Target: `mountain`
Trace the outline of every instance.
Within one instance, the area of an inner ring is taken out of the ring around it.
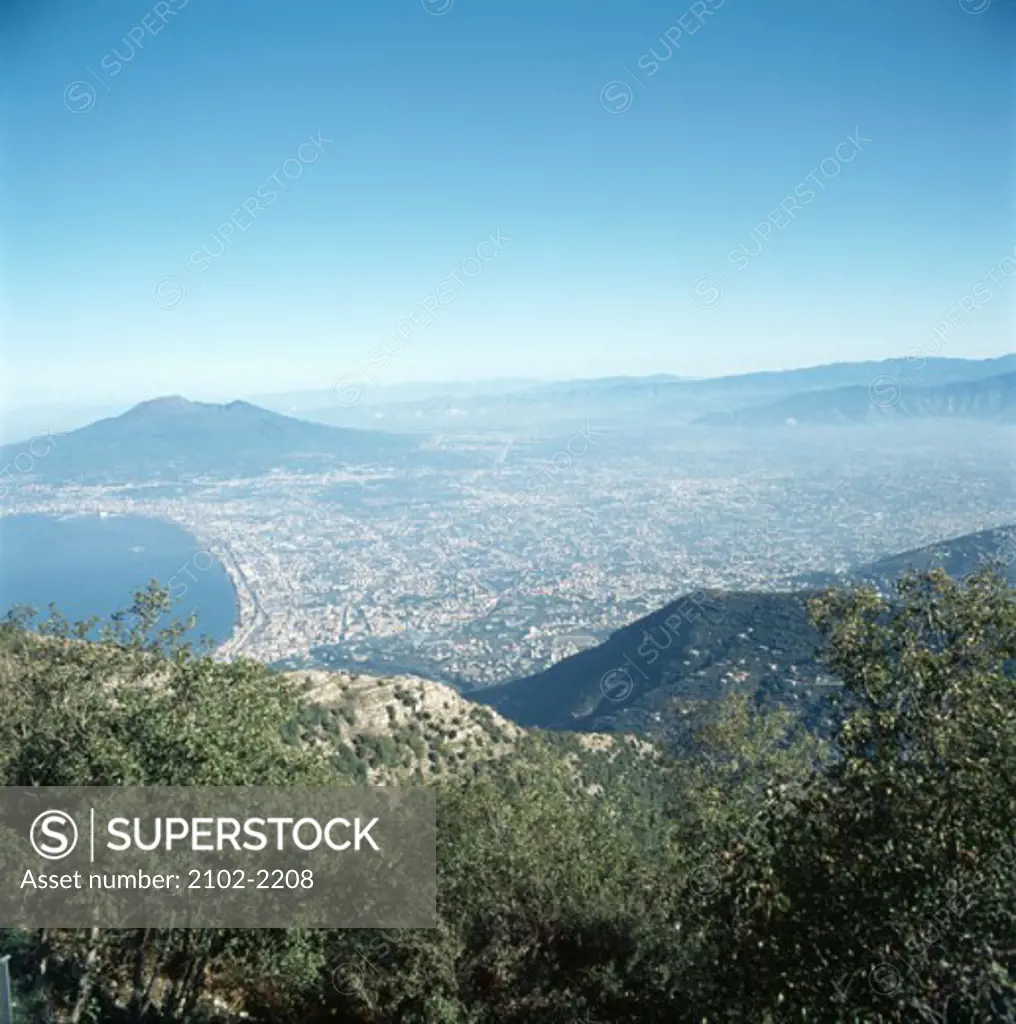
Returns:
[[[951,576],[959,578],[972,572],[987,562],[1001,562],[1009,579],[1016,584],[1016,526],[1005,526],[971,533],[893,555],[857,567],[844,574],[810,574],[797,578],[800,583],[809,587],[825,587],[835,585],[869,585],[887,592],[895,579],[908,570],[925,571],[935,568],[943,568]]]
[[[32,465],[23,471],[41,481],[99,481],[178,478],[198,475],[229,476],[258,474],[283,465],[293,468],[357,464],[401,465],[418,448],[413,441],[393,434],[331,427],[281,415],[242,401],[218,404],[189,401],[176,395],[143,402],[121,414],[51,438],[39,438],[0,447],[0,464],[23,466],[30,455]]]
[[[876,361],[825,364],[788,370],[762,371],[692,382],[702,389],[710,388],[717,389],[735,384],[746,390],[789,389],[794,392],[815,391],[867,385],[874,379],[883,376],[905,381],[909,378],[926,387],[979,379],[1016,372],[1016,352],[1001,357],[985,359],[929,358],[922,360],[919,365],[906,357]]]
[[[710,591],[682,598],[614,633],[604,643],[567,658],[535,675],[470,693],[470,697],[522,726],[602,732],[631,731],[651,736],[674,726],[664,709],[674,698],[680,702],[680,714],[694,722],[699,712],[727,693],[738,691],[781,694],[801,688],[797,698],[811,693],[822,674],[814,659],[819,637],[807,618],[807,599],[811,593],[730,593]]]
[[[683,378],[662,374],[648,377],[623,377],[538,383],[528,382],[523,386],[463,389],[459,388],[417,396],[358,404],[349,408],[342,408],[333,400],[317,408],[308,408],[302,415],[323,423],[349,425],[382,420],[406,431],[432,431],[450,428],[491,430],[548,429],[560,424],[572,429],[576,419],[613,417],[620,419],[648,408],[654,401],[669,397],[674,386],[682,382]]]
[[[455,429],[550,429],[586,417],[608,426],[650,426],[687,424],[704,415],[782,401],[803,393],[851,387],[867,389],[873,380],[890,377],[906,382],[905,374],[929,387],[1016,372],[1016,354],[985,360],[929,358],[920,363],[903,357],[896,360],[833,364],[696,379],[666,374],[646,376],[596,378],[537,383],[514,387],[493,387],[486,393],[456,389],[410,397],[409,391],[380,405],[378,395],[345,409],[331,396],[317,408],[306,407],[301,415],[319,422],[344,425],[377,424],[379,418],[396,429],[408,431]]]
[[[855,386],[797,394],[777,402],[703,415],[694,422],[711,426],[745,426],[814,425],[894,421],[938,417],[1009,423],[1016,422],[1016,371],[985,378],[951,382],[931,387],[914,387],[898,373],[894,377],[887,374],[874,377],[864,386]]]
[[[821,727],[829,712],[829,697],[837,686],[816,659],[821,638],[809,620],[807,601],[822,588],[839,584],[873,584],[885,590],[902,572],[942,566],[953,575],[965,575],[986,560],[1000,557],[1008,563],[1008,576],[1016,582],[1016,527],[1005,527],[967,535],[879,560],[844,576],[814,574],[800,578],[801,589],[793,592],[702,592],[685,596],[613,633],[605,642],[562,660],[534,675],[473,692],[468,696],[522,726],[601,732],[627,731],[651,736],[666,733],[680,743],[691,726],[698,725],[717,699],[730,692],[749,692],[761,703],[777,703],[795,709],[810,726]]]

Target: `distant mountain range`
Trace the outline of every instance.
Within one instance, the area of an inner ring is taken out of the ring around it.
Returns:
[[[931,387],[915,387],[899,374],[875,377],[865,386],[855,386],[798,394],[774,403],[703,415],[694,422],[702,425],[756,427],[787,425],[808,425],[896,421],[935,417],[1011,423],[1016,421],[1016,371],[989,377],[950,382]]]
[[[578,421],[589,418],[603,426],[648,431],[700,422],[706,425],[781,424],[794,417],[801,423],[882,421],[918,414],[951,415],[948,397],[925,396],[925,390],[1016,374],[1016,354],[986,360],[929,358],[921,362],[907,359],[835,364],[698,379],[665,374],[542,382],[519,378],[469,382],[373,385],[365,379],[358,400],[348,408],[334,391],[307,391],[269,394],[255,400],[254,407],[316,423],[377,432],[378,427],[407,434],[486,431],[539,434],[563,428],[570,432]],[[58,429],[75,428],[100,415],[113,418],[123,407],[51,407],[7,411],[1,426],[5,437],[31,436],[55,423]],[[996,398],[976,392],[956,395],[957,408],[987,419],[1001,419],[1010,402],[1000,390]]]
[[[922,418],[958,418],[1016,424],[1016,354],[988,360],[928,359],[918,368],[905,360],[841,364],[695,380],[665,374],[536,384],[511,392],[512,381],[465,385],[459,395],[375,404],[369,408],[306,410],[299,419],[240,400],[223,404],[192,402],[175,395],[146,401],[121,413],[57,435],[54,441],[35,439],[0,445],[0,466],[14,466],[36,479],[54,481],[106,481],[255,475],[277,467],[317,469],[349,465],[453,467],[467,463],[469,456],[423,443],[421,434],[494,430],[541,437],[588,420],[607,432],[658,433],[661,428],[692,424],[748,427],[898,421]],[[401,433],[376,430],[381,422]]]
[[[794,392],[817,391],[856,386],[867,386],[874,380],[885,377],[915,386],[928,387],[995,376],[1016,371],[1016,352],[999,357],[986,359],[932,358],[912,361],[904,357],[876,361],[835,363],[781,371],[766,371],[688,382],[702,388],[722,389],[733,385],[759,393],[767,389]]]
[[[673,387],[683,382],[683,378],[662,374],[646,377],[626,377],[534,383],[512,389],[462,392],[458,391],[384,403],[362,404],[341,409],[332,397],[328,404],[306,410],[302,415],[324,423],[349,425],[379,421],[394,424],[396,429],[409,431],[464,430],[530,430],[535,428],[552,429],[555,425],[566,424],[573,429],[575,421],[586,417],[622,421],[625,416],[648,409],[654,401],[670,398]]]
[[[509,381],[483,392],[478,387],[411,397],[380,403],[376,401],[342,409],[332,396],[324,396],[320,406],[305,405],[300,415],[319,422],[348,425],[384,422],[399,430],[416,431],[448,429],[512,429],[574,422],[578,417],[595,416],[600,423],[622,427],[636,425],[687,424],[713,414],[725,414],[814,395],[816,409],[826,400],[817,398],[840,389],[853,389],[868,402],[873,382],[884,386],[877,399],[890,406],[892,381],[898,381],[903,392],[1016,373],[1016,354],[985,360],[930,358],[921,362],[905,359],[833,364],[787,370],[758,372],[705,379],[686,378],[668,374],[638,377],[619,377],[536,383],[512,388]],[[283,408],[284,396],[273,396],[274,408]],[[787,412],[771,421],[778,424],[793,414]],[[720,417],[715,424],[738,422]]]
[[[160,479],[176,480],[202,475],[218,477],[259,474],[281,466],[319,469],[325,466],[367,463],[398,466],[417,453],[420,446],[411,439],[387,433],[332,427],[287,417],[239,400],[226,404],[192,402],[176,395],[144,402],[117,416],[104,419],[50,439],[42,438],[0,446],[0,465],[15,466],[38,480],[55,482]]]
[[[841,576],[816,574],[801,578],[802,590],[776,593],[707,591],[683,597],[613,633],[605,642],[564,659],[538,674],[469,693],[470,697],[522,726],[584,731],[686,734],[716,700],[730,692],[749,692],[761,702],[775,702],[794,708],[810,725],[821,726],[829,712],[829,696],[837,687],[836,681],[825,675],[816,657],[821,638],[809,621],[807,603],[821,588],[835,584],[873,584],[886,592],[904,570],[942,566],[953,576],[962,576],[990,559],[1006,561],[1008,576],[1016,583],[1016,527],[1004,527],[971,534],[883,559]]]

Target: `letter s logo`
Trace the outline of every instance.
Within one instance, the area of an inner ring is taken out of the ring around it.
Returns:
[[[59,860],[70,854],[74,849],[78,840],[78,832],[76,824],[68,813],[57,810],[48,810],[37,816],[30,827],[30,841],[33,848],[39,856],[49,860]]]

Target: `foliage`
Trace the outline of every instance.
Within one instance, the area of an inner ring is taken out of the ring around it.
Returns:
[[[1016,804],[1016,704],[1011,668],[1016,642],[1016,595],[993,569],[984,569],[960,583],[938,570],[901,580],[894,601],[870,591],[828,595],[814,602],[815,621],[829,641],[827,664],[844,683],[845,709],[834,739],[835,757],[807,788],[774,794],[762,822],[765,842],[754,844],[731,869],[701,926],[709,944],[726,952],[709,979],[714,1007],[780,1010],[780,1020],[1013,1021],[1016,990],[1016,878],[1012,831]]]
[[[282,679],[254,662],[217,663],[183,644],[180,632],[153,629],[168,609],[164,591],[152,586],[99,645],[56,616],[33,637],[23,616],[0,628],[0,684],[5,704],[0,761],[6,784],[345,785],[365,780],[370,766],[408,773],[428,754],[439,762],[439,919],[436,928],[416,931],[167,931],[10,933],[6,939],[24,999],[57,1008],[74,1020],[172,1022],[213,1020],[212,996],[259,1021],[437,1022],[664,1022],[938,1022],[1016,1021],[1016,852],[1012,843],[1016,810],[1016,593],[987,568],[959,582],[937,571],[904,579],[892,599],[865,590],[824,594],[811,608],[826,668],[844,686],[831,729],[818,738],[785,709],[766,710],[748,693],[719,702],[680,760],[646,744],[533,730],[500,759],[441,755],[429,727],[413,719],[380,734],[352,731],[348,708],[309,708]],[[485,711],[469,717],[496,732]]]
[[[220,664],[199,655],[180,639],[188,624],[175,623],[152,634],[152,628],[170,611],[167,592],[155,584],[137,596],[131,611],[116,619],[101,645],[82,641],[90,625],[71,627],[56,614],[43,621],[39,640],[25,633],[26,617],[20,614],[0,628],[0,682],[6,711],[0,724],[0,769],[5,786],[103,785],[320,785],[341,779],[313,750],[286,745],[280,728],[300,711],[296,696],[256,662]],[[169,1020],[192,1020],[208,978],[238,958],[291,955],[307,943],[299,934],[228,932],[37,932],[30,953],[22,956],[20,975],[35,984],[45,975],[51,999],[77,1022],[100,1012],[102,1020],[140,1020],[148,1007]],[[127,1008],[112,1006],[109,985],[123,981],[131,992]],[[172,980],[155,993],[155,979]],[[136,626],[120,629],[129,616]]]

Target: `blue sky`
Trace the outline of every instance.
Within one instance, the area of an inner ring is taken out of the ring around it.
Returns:
[[[373,363],[378,383],[511,376],[548,378],[668,372],[697,376],[903,354],[929,342],[933,325],[1013,252],[1015,4],[1002,0],[705,0],[691,4],[625,0],[372,0],[362,3],[207,0],[74,2],[24,5],[8,66],[10,148],[3,167],[8,226],[3,390],[6,402],[137,400],[166,392],[213,399],[295,388],[328,388],[337,377]],[[948,337],[941,355],[981,357],[1009,351],[1016,280],[996,273],[1001,283]]]

